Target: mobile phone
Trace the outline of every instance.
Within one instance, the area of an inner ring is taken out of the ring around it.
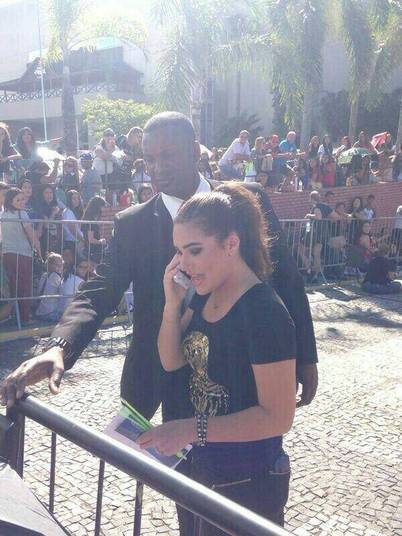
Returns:
[[[178,270],[175,275],[174,273],[173,279],[177,284],[181,286],[186,290],[187,290],[193,286],[191,281],[189,277],[183,272],[180,270]]]

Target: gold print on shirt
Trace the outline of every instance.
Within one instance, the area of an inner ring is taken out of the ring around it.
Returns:
[[[193,370],[190,381],[190,392],[192,404],[198,412],[203,412],[210,416],[215,416],[219,413],[224,414],[228,413],[229,393],[225,387],[214,382],[209,378],[207,369],[208,365],[209,343],[207,336],[200,332],[195,331],[190,333],[183,341],[182,346],[184,357],[191,366]]]

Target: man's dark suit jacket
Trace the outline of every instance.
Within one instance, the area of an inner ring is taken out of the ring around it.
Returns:
[[[116,309],[125,291],[132,281],[134,295],[133,336],[125,362],[121,380],[121,395],[148,418],[152,416],[163,399],[165,407],[164,418],[178,417],[169,410],[167,400],[171,400],[174,392],[179,398],[180,373],[166,373],[161,366],[157,348],[157,338],[164,306],[163,276],[166,267],[175,253],[172,238],[173,222],[160,194],[147,202],[124,210],[116,215],[110,258],[103,274],[85,283],[82,289],[67,308],[61,320],[52,333],[52,337],[62,337],[72,345],[72,354],[66,361],[66,369],[70,368],[94,336],[106,316]],[[274,263],[273,285],[288,309],[296,325],[297,341],[297,363],[316,363],[317,355],[311,314],[302,278],[288,249],[277,218],[266,193],[256,184],[246,185],[258,195],[268,222],[270,235],[274,237],[271,246],[271,256]]]

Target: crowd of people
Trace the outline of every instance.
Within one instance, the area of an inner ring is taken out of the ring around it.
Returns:
[[[102,218],[102,209],[109,204],[125,208],[134,203],[144,203],[155,194],[145,169],[141,146],[142,132],[141,127],[134,127],[128,133],[117,138],[111,129],[106,129],[99,143],[90,151],[81,151],[79,157],[65,156],[60,152],[51,150],[43,151],[43,144],[37,142],[31,129],[25,126],[18,133],[15,145],[11,140],[7,125],[0,123],[0,204],[0,260],[0,298],[0,321],[9,315],[12,306],[5,299],[16,295],[19,299],[19,312],[22,323],[31,323],[34,314],[38,319],[53,321],[60,317],[68,301],[67,296],[72,297],[82,281],[88,279],[105,256],[108,245],[98,221]],[[36,302],[28,299],[35,295],[58,296],[66,298],[42,298],[38,306]],[[44,159],[50,155],[54,159],[50,162]],[[58,143],[60,139],[50,140],[51,144]]]
[[[395,181],[402,181],[402,149],[394,145],[391,135],[387,132],[375,135],[370,139],[363,130],[355,142],[345,135],[336,147],[329,135],[325,135],[322,140],[316,135],[312,137],[306,150],[300,151],[296,143],[297,133],[291,130],[281,142],[279,135],[274,134],[266,138],[257,136],[251,149],[249,132],[244,129],[228,148],[213,148],[211,153],[204,152],[200,164],[200,172],[210,178],[221,180],[230,179],[260,182],[268,191],[290,192],[306,190],[310,191],[341,186],[353,186]]]
[[[0,123],[0,205],[2,222],[0,229],[1,259],[0,268],[3,317],[8,315],[10,307],[5,301],[6,296],[21,296],[20,313],[22,322],[30,322],[34,311],[38,318],[51,320],[61,315],[63,300],[46,299],[49,303],[34,310],[28,296],[48,294],[50,289],[60,295],[67,295],[65,288],[76,288],[79,281],[89,277],[103,260],[108,246],[100,225],[96,223],[102,216],[102,209],[108,204],[123,208],[148,201],[156,192],[147,173],[142,147],[142,128],[135,126],[125,135],[117,136],[110,127],[104,131],[102,137],[92,150],[81,151],[78,158],[63,155],[60,149],[43,151],[43,143],[37,141],[30,127],[21,128],[13,144],[6,123]],[[361,198],[354,199],[349,210],[342,202],[333,207],[320,205],[317,190],[344,185],[370,184],[381,181],[402,181],[402,152],[393,145],[392,137],[386,131],[369,139],[363,131],[354,143],[345,135],[337,148],[328,135],[323,137],[313,136],[306,151],[302,152],[297,147],[297,134],[292,131],[281,141],[278,135],[257,138],[250,149],[250,134],[244,129],[228,148],[202,148],[197,170],[204,178],[224,181],[231,180],[260,183],[267,192],[311,191],[312,209],[306,216],[307,221],[324,220],[337,222],[331,225],[315,222],[315,227],[306,225],[298,236],[295,256],[308,281],[316,281],[322,271],[322,262],[329,258],[346,260],[349,246],[361,247],[359,267],[364,273],[374,253],[378,238],[365,245],[362,236],[369,236],[365,222],[374,218],[373,196],[369,196],[365,204]],[[396,228],[386,242],[394,257],[401,253],[400,228]],[[64,256],[62,272],[53,270],[54,262],[60,267],[60,256]],[[83,277],[77,273],[81,262],[88,267]],[[61,142],[59,138],[47,142],[56,147]],[[56,274],[62,279],[55,288]],[[326,200],[330,199],[332,193],[327,191]],[[43,272],[48,278],[42,281]]]

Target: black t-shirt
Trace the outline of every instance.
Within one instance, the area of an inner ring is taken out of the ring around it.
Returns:
[[[296,358],[295,326],[285,306],[272,288],[267,284],[260,283],[252,287],[241,297],[221,320],[211,323],[203,319],[202,312],[208,297],[195,295],[190,305],[194,312],[192,319],[182,339],[183,354],[192,367],[189,384],[189,396],[193,412],[202,411],[213,417],[238,412],[258,404],[257,392],[252,365],[269,363]],[[278,437],[265,440],[242,443],[209,443],[207,448],[225,451],[227,456],[227,448],[237,452],[242,460],[246,458],[266,465],[273,461],[281,448],[282,438]]]
[[[384,285],[391,283],[387,273],[395,270],[395,265],[387,258],[383,256],[377,256],[369,263],[367,271],[364,282],[367,282]]]

